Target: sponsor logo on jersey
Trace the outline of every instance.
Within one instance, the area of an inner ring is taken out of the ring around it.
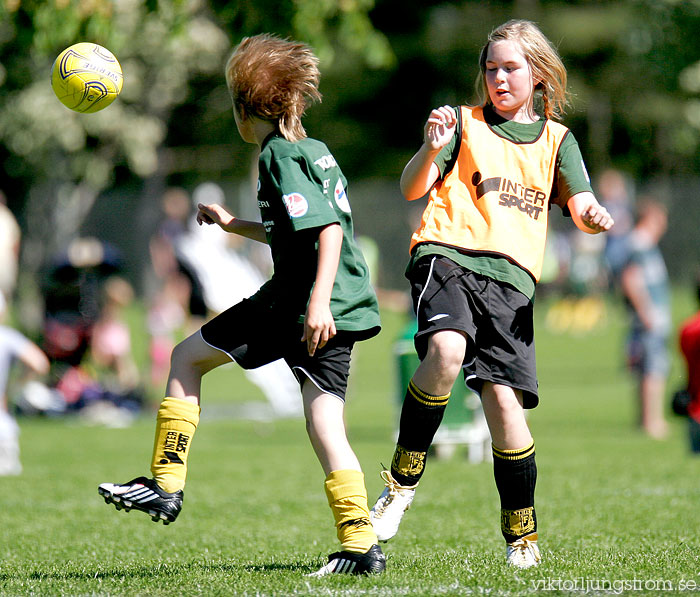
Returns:
[[[336,166],[338,166],[333,156],[329,154],[323,156],[313,163],[324,170],[324,171]]]
[[[510,208],[517,208],[524,213],[533,219],[537,220],[544,207],[547,196],[543,191],[526,187],[520,183],[505,178],[497,177],[481,180],[481,173],[475,172],[472,178],[472,182],[476,188],[477,200],[490,192],[497,191],[501,191],[499,197],[499,205]]]
[[[334,192],[335,201],[338,206],[343,212],[347,213],[351,212],[350,204],[341,179],[338,179]]]
[[[288,213],[293,218],[301,217],[307,213],[309,205],[305,197],[299,193],[291,193],[283,196],[283,200]]]

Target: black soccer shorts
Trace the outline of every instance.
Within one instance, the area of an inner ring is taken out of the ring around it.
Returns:
[[[479,394],[485,381],[501,384],[523,391],[524,408],[534,408],[539,402],[536,368],[532,302],[522,293],[509,286],[460,266],[444,256],[429,255],[420,259],[407,275],[410,281],[414,311],[417,317],[418,329],[414,339],[415,346],[421,360],[425,357],[429,337],[433,332],[450,329],[464,332],[468,338],[463,367],[465,383]]]
[[[323,348],[317,349],[313,357],[309,356],[306,342],[302,342],[303,325],[295,321],[295,316],[288,313],[281,313],[265,304],[245,299],[205,323],[200,330],[203,340],[209,345],[223,352],[245,369],[253,369],[279,359],[284,359],[290,367],[301,386],[307,378],[324,392],[345,400],[350,366],[351,353],[356,337],[351,333],[339,331]]]

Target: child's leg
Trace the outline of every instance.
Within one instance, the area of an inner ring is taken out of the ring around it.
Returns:
[[[173,349],[171,357],[171,365],[165,394],[174,398],[182,399],[197,405],[199,404],[201,385],[201,379],[204,374],[220,365],[231,362],[230,358],[223,352],[208,345],[202,338],[200,332],[196,332],[177,345]]]
[[[639,391],[641,429],[651,437],[657,439],[661,439],[665,437],[667,433],[667,424],[664,417],[665,398],[665,375],[661,375],[655,372],[646,372],[641,377]]]
[[[340,399],[321,390],[307,378],[302,388],[302,392],[307,430],[312,445],[326,476],[325,487],[328,500],[336,522],[337,532],[343,550],[358,553],[365,553],[378,541],[370,522],[364,478],[359,462],[348,442],[343,418],[344,402]]]
[[[426,355],[417,369],[408,387],[402,408],[398,441],[392,462],[391,473],[394,479],[402,486],[415,486],[423,474],[427,452],[442,420],[454,382],[461,370],[468,341],[463,333],[452,330],[441,330],[432,334],[428,340]]]
[[[361,472],[361,467],[347,439],[344,421],[344,402],[337,397],[328,394],[317,388],[314,383],[306,378],[302,390],[305,419],[307,431],[313,448],[326,475],[336,470],[351,469]]]
[[[491,434],[493,444],[501,450],[512,450],[520,448],[534,441],[528,427],[522,403],[523,399],[520,391],[504,385],[485,382],[483,386],[481,395],[484,412]]]
[[[494,474],[501,501],[501,530],[506,541],[510,543],[538,531],[534,506],[534,496],[537,472],[533,439],[528,428],[522,403],[522,392],[504,385],[485,382],[482,391],[482,400],[484,411],[492,436],[494,460]]]
[[[371,510],[371,518],[378,537],[381,541],[388,541],[396,534],[403,516],[412,503],[417,485],[424,472],[427,453],[442,420],[454,382],[462,367],[468,340],[463,333],[453,330],[441,330],[433,333],[428,337],[426,354],[408,386],[401,412],[398,439],[390,470],[381,472],[386,486]]]
[[[167,385],[166,396],[158,411],[151,469],[153,476],[160,488],[169,493],[173,493],[184,488],[187,471],[187,459],[192,438],[199,420],[199,406],[201,379],[206,372],[230,360],[226,354],[213,348],[204,342],[198,331],[177,345],[172,352],[170,372]]]

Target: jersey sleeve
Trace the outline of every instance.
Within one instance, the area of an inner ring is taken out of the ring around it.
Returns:
[[[571,197],[581,192],[593,192],[588,173],[578,144],[573,134],[569,131],[562,141],[557,154],[557,165],[551,202],[560,206],[568,216],[567,203]]]
[[[320,227],[339,222],[338,216],[329,200],[327,193],[333,191],[339,179],[337,172],[337,167],[321,176],[314,170],[314,166],[300,156],[282,158],[274,162],[271,172],[273,183],[288,215],[293,229],[297,231]]]

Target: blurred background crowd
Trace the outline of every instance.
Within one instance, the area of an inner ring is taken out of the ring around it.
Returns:
[[[17,437],[12,413],[64,416],[78,413],[94,423],[125,425],[164,388],[170,351],[177,339],[258,287],[270,272],[270,258],[264,246],[198,229],[193,218],[196,202],[223,202],[242,218],[256,219],[254,151],[237,137],[222,68],[229,51],[243,36],[268,31],[310,42],[321,58],[323,104],[311,110],[304,121],[311,135],[325,140],[348,178],[355,220],[383,307],[407,310],[404,271],[411,228],[417,208],[403,202],[397,185],[401,170],[419,145],[424,118],[435,105],[475,102],[476,60],[487,31],[511,17],[533,19],[557,45],[570,74],[571,107],[564,119],[581,146],[596,194],[617,221],[613,233],[597,236],[583,235],[552,210],[546,262],[539,296],[546,300],[546,325],[560,333],[584,333],[606,321],[610,299],[627,304],[630,333],[623,351],[626,364],[638,382],[639,424],[651,437],[664,437],[670,393],[680,389],[700,394],[700,381],[667,379],[671,351],[678,351],[680,330],[671,327],[672,292],[695,293],[700,254],[700,37],[700,1],[641,0],[601,1],[406,1],[399,4],[390,0],[259,0],[255,2],[108,0],[58,0],[40,3],[4,0],[0,8],[0,301],[0,388],[5,406],[0,436]],[[69,112],[52,94],[48,76],[55,56],[67,46],[86,39],[107,47],[119,58],[126,79],[121,97],[109,108],[92,116]],[[249,374],[278,416],[299,416],[298,391],[287,369],[275,366]],[[689,413],[691,446],[700,452],[700,411],[685,396],[677,410]],[[137,302],[145,314],[138,339],[128,317]],[[147,342],[147,363],[134,361],[133,342]],[[682,350],[689,372],[696,370],[699,349]]]

